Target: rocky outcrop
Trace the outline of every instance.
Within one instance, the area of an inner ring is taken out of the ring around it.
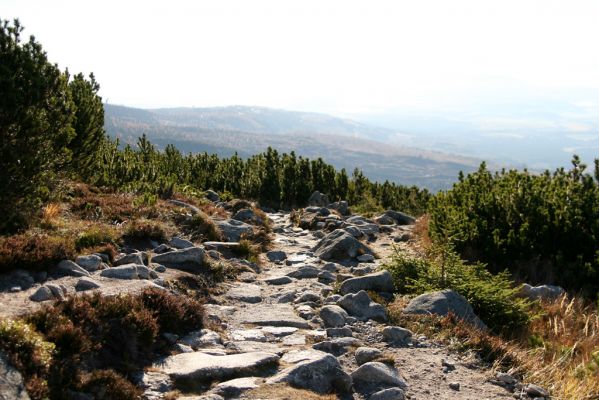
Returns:
[[[360,242],[346,231],[338,229],[325,236],[312,250],[316,256],[324,260],[342,260],[354,258],[363,254],[373,254],[372,250],[367,246]]]
[[[432,292],[423,294],[411,300],[403,311],[406,314],[434,314],[444,316],[450,312],[459,318],[471,324],[480,329],[486,330],[488,329],[484,323],[474,312],[471,306],[463,296],[449,289],[447,290]]]

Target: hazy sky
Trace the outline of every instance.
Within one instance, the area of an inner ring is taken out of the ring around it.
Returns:
[[[334,1],[260,1],[238,0],[196,1],[55,1],[1,0],[0,17],[6,19],[19,18],[29,34],[34,34],[48,53],[50,60],[74,72],[94,72],[102,87],[101,94],[109,103],[146,107],[173,106],[205,106],[243,104],[339,113],[372,112],[394,108],[428,110],[446,110],[487,99],[551,95],[558,93],[583,93],[571,101],[590,102],[599,90],[599,1],[502,0]]]

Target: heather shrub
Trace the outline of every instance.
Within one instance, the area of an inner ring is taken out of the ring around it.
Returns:
[[[30,233],[21,234],[5,237],[0,237],[0,272],[5,272],[19,268],[29,270],[48,270],[52,268],[61,260],[73,258],[76,254],[74,242],[70,237],[52,236],[44,234]]]

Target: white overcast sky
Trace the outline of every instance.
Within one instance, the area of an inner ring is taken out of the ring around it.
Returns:
[[[432,110],[513,93],[551,93],[583,91],[599,93],[599,1],[501,0],[326,1],[283,1],[216,0],[212,1],[58,1],[0,0],[0,19],[20,18],[26,34],[34,34],[53,61],[73,72],[94,72],[102,87],[101,94],[109,103],[143,107],[243,105],[256,105],[347,114],[396,108]]]

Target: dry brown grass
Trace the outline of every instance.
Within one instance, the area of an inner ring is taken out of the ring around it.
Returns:
[[[321,395],[308,390],[298,389],[292,387],[285,384],[276,384],[272,385],[264,385],[245,393],[244,398],[252,399],[275,400],[294,400],[298,399],[307,400],[335,400],[338,398],[336,395],[330,394]]]
[[[413,236],[415,240],[415,245],[419,248],[423,250],[429,249],[433,245],[429,233],[429,225],[430,217],[428,214],[424,214],[424,215],[418,218],[412,230]]]
[[[401,316],[401,310],[405,307],[406,299],[400,298],[390,305],[389,310],[393,321],[417,333],[441,340],[460,351],[474,351],[484,360],[499,370],[509,370],[524,381],[538,384],[550,390],[553,399],[599,399],[599,311],[595,305],[589,304],[580,299],[564,296],[558,299],[540,304],[537,309],[538,315],[525,332],[515,339],[509,340],[473,329],[467,324],[460,323],[452,317],[416,316]]]

